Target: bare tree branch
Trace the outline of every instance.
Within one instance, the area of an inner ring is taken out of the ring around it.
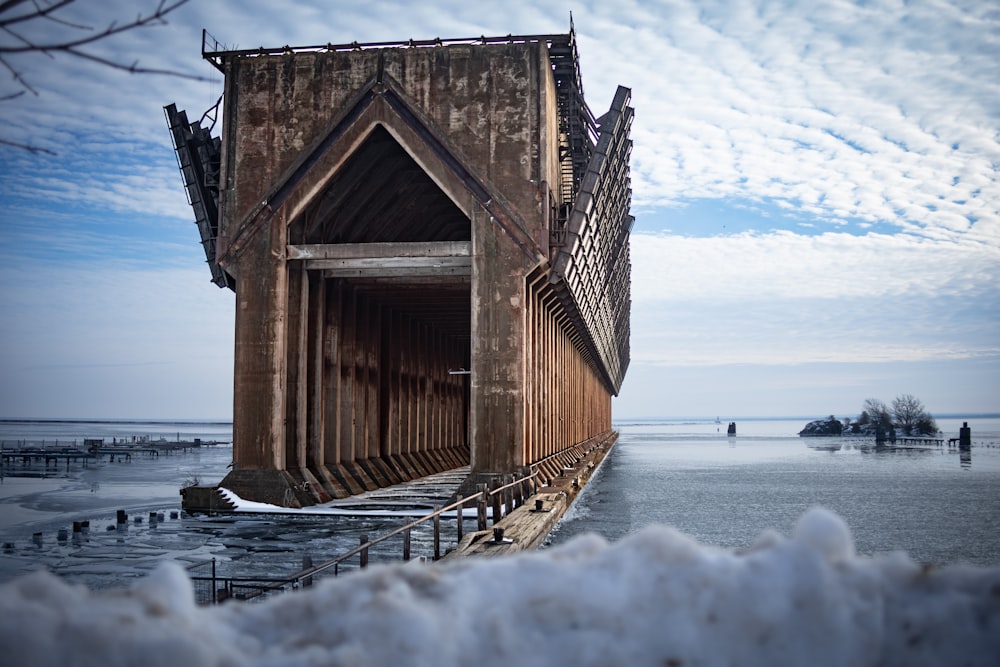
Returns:
[[[58,41],[47,44],[34,44],[30,43],[17,47],[9,47],[0,45],[0,53],[13,53],[63,51],[71,52],[75,48],[103,40],[114,35],[137,28],[150,25],[166,25],[164,17],[171,12],[188,2],[188,0],[178,0],[168,5],[166,0],[161,0],[155,12],[147,16],[140,15],[133,21],[120,25],[114,21],[101,31],[81,38]],[[51,20],[50,12],[39,10],[32,18],[47,18]],[[76,0],[61,0],[60,6],[68,5]],[[72,26],[81,29],[92,29],[86,27]],[[0,27],[4,23],[0,21]]]
[[[48,149],[28,144],[10,141],[2,138],[0,138],[0,145],[4,145],[26,150],[33,153],[40,154],[57,155],[56,153]]]
[[[27,0],[7,0],[0,4],[0,14],[7,10],[12,8],[17,5],[21,4]],[[65,0],[70,2],[73,0]]]
[[[23,89],[17,93],[5,96],[5,99],[12,99],[19,96],[27,91],[37,96],[38,92],[31,86],[29,82],[24,79],[17,70],[10,65],[7,60],[0,56],[0,64],[9,71],[10,71],[14,79]]]
[[[138,60],[128,63],[112,58],[98,55],[85,48],[131,30],[167,24],[166,16],[188,2],[188,0],[159,0],[154,11],[146,13],[140,12],[134,20],[122,23],[114,20],[101,30],[65,18],[57,13],[73,4],[77,0],[1,0],[0,5],[0,34],[5,34],[10,38],[7,44],[0,43],[0,66],[10,72],[18,92],[0,93],[0,103],[15,99],[27,92],[37,96],[38,92],[13,63],[11,57],[42,54],[52,58],[60,53],[106,67],[135,74],[165,75],[195,81],[209,81],[209,78],[172,69],[140,66]],[[31,26],[53,23],[64,29],[64,39],[47,38],[42,42],[30,38]],[[0,138],[0,144],[24,149],[36,153],[51,153],[51,151],[24,143]]]
[[[67,52],[77,57],[94,62],[111,68],[125,71],[135,74],[154,74],[165,75],[198,81],[209,81],[206,77],[165,69],[139,67],[138,60],[128,65],[75,50],[76,49],[68,49]]]
[[[35,10],[9,19],[0,19],[0,28],[6,28],[10,25],[29,21],[48,16],[63,7],[72,4],[76,0],[61,0],[55,4],[45,7],[39,7],[33,2],[35,6]],[[0,16],[5,11],[10,8],[25,1],[26,0],[11,0],[0,7]]]

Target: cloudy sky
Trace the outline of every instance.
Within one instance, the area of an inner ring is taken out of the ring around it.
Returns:
[[[200,58],[202,27],[229,48],[566,32],[574,15],[587,102],[598,115],[607,109],[618,83],[634,91],[632,365],[614,409],[616,418],[671,416],[854,416],[865,399],[914,394],[935,414],[1000,412],[1000,8],[985,0],[726,2],[596,0],[468,3],[464,0],[276,3],[265,0],[192,0],[169,15],[167,24],[124,33],[84,49],[94,57],[192,75],[131,74],[66,54],[4,54],[0,75],[0,142],[27,144],[40,150],[0,146],[0,417],[230,418],[234,295],[211,284],[163,119],[162,106],[173,101],[198,119],[221,95],[221,75]],[[7,25],[37,44],[153,11],[157,0],[80,0],[59,13],[64,22]],[[10,32],[0,35],[0,50],[18,44]],[[3,22],[23,11],[17,8],[0,13]]]

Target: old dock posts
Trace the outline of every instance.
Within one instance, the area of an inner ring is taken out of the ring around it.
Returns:
[[[611,398],[618,393],[629,362],[630,266],[630,91],[619,87],[608,110],[596,118],[585,102],[573,27],[567,34],[226,50],[206,36],[202,55],[225,75],[223,129],[218,139],[169,104],[166,117],[215,284],[236,291],[233,469],[221,483],[244,498],[294,507],[340,498],[470,464],[472,484],[493,482],[611,430]]]
[[[968,425],[968,422],[963,422],[963,426],[959,429],[959,448],[962,449],[967,450],[971,449],[971,429]]]

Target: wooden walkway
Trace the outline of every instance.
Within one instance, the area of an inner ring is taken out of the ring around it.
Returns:
[[[360,512],[391,510],[412,510],[425,509],[432,512],[435,507],[447,505],[454,498],[460,486],[470,475],[470,466],[466,465],[455,469],[352,496],[348,498],[330,501],[322,506],[340,510],[351,510]]]

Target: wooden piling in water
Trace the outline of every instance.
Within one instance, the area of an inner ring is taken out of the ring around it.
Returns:
[[[971,429],[968,425],[968,422],[963,422],[963,426],[960,428],[959,439],[959,449],[971,449]]]

